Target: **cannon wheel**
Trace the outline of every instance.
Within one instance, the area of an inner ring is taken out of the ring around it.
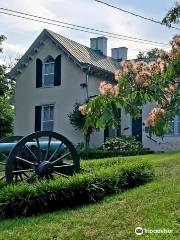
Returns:
[[[72,143],[66,138],[58,133],[46,131],[42,131],[40,132],[36,132],[25,137],[21,139],[13,149],[10,154],[6,166],[6,179],[7,183],[14,183],[23,181],[30,182],[30,183],[36,180],[45,179],[54,179],[61,175],[66,177],[80,170],[80,164],[79,157]],[[47,145],[47,149],[43,149],[43,146],[41,145],[41,141],[46,141]],[[56,143],[57,148],[52,150],[53,142],[57,142]],[[34,141],[34,144],[30,146],[27,144]]]
[[[0,152],[0,181],[5,179],[5,170],[6,162],[8,158],[8,154],[1,154]],[[0,139],[0,143],[11,143],[11,142],[15,143],[19,141],[19,140],[23,138],[23,136],[7,136],[9,137],[5,137]]]

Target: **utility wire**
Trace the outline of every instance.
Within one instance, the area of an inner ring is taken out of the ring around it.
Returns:
[[[30,14],[25,13],[3,8],[0,8],[1,9],[6,11],[10,11],[8,12],[0,11],[0,14],[3,14],[16,17],[34,21],[42,23],[51,24],[49,25],[59,26],[61,27],[84,32],[99,35],[103,33],[105,33],[107,37],[114,38],[127,41],[131,41],[143,44],[147,44],[160,45],[169,46],[169,44],[157,42],[152,41],[138,38],[131,37],[124,35],[117,34],[99,30],[82,26],[68,23],[57,20],[50,19]],[[9,12],[14,12],[20,14],[22,15],[20,15],[14,14]],[[59,22],[61,24],[54,23],[52,22]],[[20,16],[23,15],[29,16],[31,17]],[[40,20],[43,19],[47,20],[49,21]],[[38,18],[39,19],[34,19],[34,18]],[[50,20],[51,22],[49,22]],[[65,24],[67,25],[64,25]]]
[[[150,21],[154,23],[159,24],[166,27],[171,28],[178,30],[180,30],[180,28],[178,28],[174,26],[167,26],[160,21],[158,20],[154,20],[156,19],[146,17],[135,13],[121,8],[110,4],[106,2],[99,0],[93,0],[99,3],[103,4],[107,6],[123,12],[127,13],[136,17],[138,17],[145,20]]]
[[[144,42],[155,43],[159,45],[160,44],[165,45],[169,45],[169,44],[153,41],[139,38],[127,36],[127,35],[118,34],[109,32],[96,29],[87,27],[86,26],[78,25],[74,24],[61,21],[53,19],[49,19],[49,18],[42,17],[35,15],[30,14],[23,12],[13,10],[5,8],[2,8],[0,7],[1,10],[5,10],[6,11],[20,14],[41,19],[46,20],[53,22],[61,23],[62,24],[66,24],[66,25],[80,28],[93,31],[100,33],[103,33],[115,36],[128,38],[142,41]]]

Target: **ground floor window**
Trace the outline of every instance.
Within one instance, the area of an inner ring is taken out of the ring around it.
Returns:
[[[41,111],[41,130],[46,131],[53,131],[54,129],[54,105],[43,105]]]
[[[171,127],[171,128],[167,134],[166,135],[166,136],[173,135],[171,136],[176,135],[180,135],[180,115],[179,115],[175,117],[175,119],[169,122]]]

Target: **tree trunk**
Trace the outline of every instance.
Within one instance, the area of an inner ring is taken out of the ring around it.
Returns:
[[[85,137],[85,149],[86,151],[89,147],[90,143],[90,134],[86,134]]]

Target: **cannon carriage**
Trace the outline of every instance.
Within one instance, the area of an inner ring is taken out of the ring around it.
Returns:
[[[80,162],[79,157],[75,148],[71,142],[66,138],[58,133],[46,131],[41,131],[30,134],[24,137],[18,136],[7,137],[0,140],[0,181],[5,181],[8,183],[17,183],[23,181],[31,183],[36,180],[47,179],[49,180],[57,178],[58,176],[62,176],[67,177],[75,173],[80,171]]]

